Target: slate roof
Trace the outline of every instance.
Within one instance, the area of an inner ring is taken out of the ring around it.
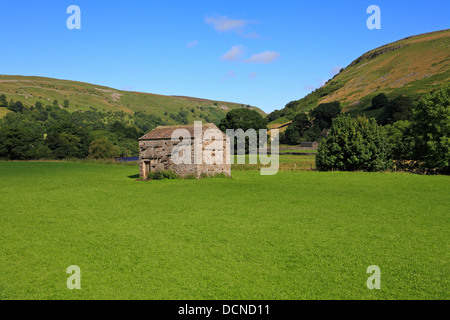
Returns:
[[[187,130],[190,134],[193,139],[194,135],[194,124],[189,125],[181,125],[163,126],[159,126],[150,132],[138,139],[141,140],[166,140],[166,139],[170,140],[172,135],[173,131],[177,129],[183,129]],[[202,126],[202,131],[205,131],[207,129],[218,129],[218,127],[212,123],[203,123]]]

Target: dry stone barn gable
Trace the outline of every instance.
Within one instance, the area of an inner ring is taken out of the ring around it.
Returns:
[[[218,127],[213,124],[202,124],[202,138],[204,135],[206,130],[211,129],[217,130],[219,134],[215,141],[223,145],[224,153],[218,154],[222,159],[221,163],[211,163],[211,161],[204,162],[202,157],[202,162],[198,164],[194,163],[194,144],[199,143],[198,149],[204,154],[205,148],[212,142],[206,142],[202,139],[195,139],[195,125],[159,126],[139,139],[139,150],[140,178],[146,178],[150,172],[169,170],[176,172],[180,176],[184,177],[188,175],[192,175],[198,178],[203,174],[210,175],[214,175],[220,173],[231,175],[231,165],[225,160],[229,151],[226,147],[226,135],[222,133]],[[178,129],[182,129],[190,135],[191,164],[177,164],[172,161],[172,150],[181,140],[172,141],[172,133]]]

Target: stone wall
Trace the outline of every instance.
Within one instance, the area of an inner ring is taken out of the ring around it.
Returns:
[[[194,164],[195,139],[185,140],[189,142],[185,145],[191,149],[190,159],[191,164],[177,164],[172,161],[171,157],[173,148],[180,142],[168,139],[154,140],[139,140],[140,155],[139,159],[140,169],[140,178],[147,178],[148,172],[152,172],[164,170],[170,170],[175,172],[180,176],[184,177],[188,175],[193,175],[199,179],[203,174],[212,175],[222,173],[231,176],[231,165],[227,164],[227,160],[226,156],[228,151],[226,144],[225,136],[224,134],[222,140],[218,140],[203,142],[200,139],[197,150],[202,150],[202,164]],[[213,148],[219,144],[223,145],[224,152],[215,152]]]

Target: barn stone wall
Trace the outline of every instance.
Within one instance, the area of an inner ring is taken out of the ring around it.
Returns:
[[[140,169],[140,178],[146,178],[149,172],[165,170],[172,170],[180,176],[184,177],[188,175],[193,175],[197,178],[200,178],[202,174],[211,175],[222,173],[231,177],[231,165],[227,163],[227,152],[229,152],[226,145],[225,136],[223,136],[223,140],[219,140],[206,142],[200,141],[198,142],[202,152],[202,164],[194,164],[194,145],[195,141],[192,137],[190,141],[191,145],[191,164],[175,164],[171,158],[172,150],[179,142],[168,139],[152,140],[139,140],[140,157],[139,159]],[[211,152],[208,148],[212,142],[222,144],[224,149],[222,153]],[[220,158],[222,161],[216,161]]]

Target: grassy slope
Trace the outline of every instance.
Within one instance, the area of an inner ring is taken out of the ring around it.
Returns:
[[[449,299],[448,202],[449,178],[445,176],[422,176],[409,174],[282,172],[274,176],[260,176],[257,172],[235,171],[233,179],[218,179],[139,182],[133,180],[137,167],[49,162],[0,162],[0,242],[1,246],[0,265],[0,299],[340,299]],[[74,264],[80,266],[82,290],[69,291],[66,287],[66,268]],[[375,264],[381,267],[381,290],[367,290],[367,267]]]
[[[145,93],[118,90],[102,86],[80,82],[39,77],[20,76],[0,75],[0,94],[6,94],[8,99],[19,100],[28,105],[34,105],[38,100],[44,104],[51,104],[56,98],[62,106],[64,100],[70,100],[70,110],[88,110],[92,107],[102,111],[122,111],[130,113],[137,111],[142,111],[159,116],[165,119],[171,119],[163,114],[166,112],[177,114],[180,109],[187,110],[194,108],[197,116],[201,114],[214,115],[218,114],[223,115],[231,109],[243,106],[241,104],[209,100],[197,98],[172,96],[167,96]],[[196,117],[189,111],[189,116],[192,121]],[[262,114],[265,113],[257,108],[251,107]],[[204,112],[195,107],[197,107],[204,107]],[[216,101],[217,106],[213,105]]]
[[[6,116],[7,113],[12,112],[10,111],[6,108],[2,107],[0,107],[0,118],[4,118],[2,117]]]
[[[369,116],[376,116],[373,111],[366,112],[366,108],[371,105],[371,100],[377,93],[384,92],[391,98],[401,94],[407,95],[416,99],[425,93],[450,83],[450,29],[437,32],[419,35],[401,40],[370,51],[356,60],[346,68],[324,87],[329,87],[332,83],[336,84],[341,88],[330,94],[315,101],[299,111],[307,111],[322,103],[340,100],[344,107],[344,111],[350,111],[350,113],[363,113]],[[386,51],[379,55],[375,54]]]

